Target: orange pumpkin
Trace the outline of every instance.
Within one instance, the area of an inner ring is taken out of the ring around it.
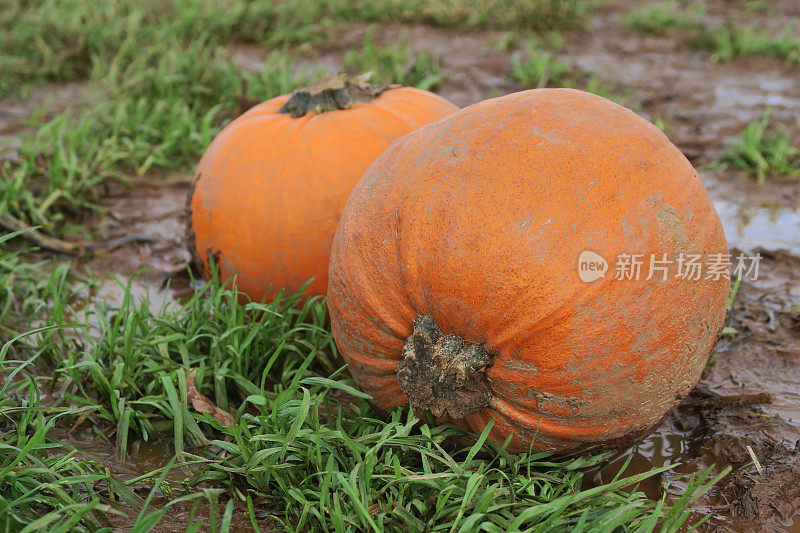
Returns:
[[[490,438],[501,443],[511,435],[510,450],[568,451],[598,445],[619,446],[647,434],[696,385],[722,325],[730,283],[725,276],[684,280],[689,262],[707,264],[728,251],[719,218],[694,168],[661,131],[633,112],[596,95],[568,89],[537,89],[488,100],[463,109],[396,141],[371,165],[347,202],[332,248],[328,302],[334,337],[356,381],[378,408],[387,409],[407,403],[478,434],[494,419]],[[578,266],[582,254],[601,276],[603,259],[609,268],[599,279],[582,281]],[[627,253],[643,263],[638,280],[632,269],[614,268],[624,263]],[[659,266],[648,279],[651,253]]]
[[[209,257],[215,257],[223,280],[236,276],[239,289],[255,301],[283,289],[293,293],[311,278],[315,278],[307,290],[309,294],[326,294],[330,245],[342,210],[353,187],[366,169],[392,141],[422,126],[457,110],[455,106],[435,94],[409,87],[378,88],[348,81],[339,76],[325,79],[290,95],[280,96],[256,106],[232,122],[213,141],[199,163],[192,193],[188,200],[188,246],[207,274]]]

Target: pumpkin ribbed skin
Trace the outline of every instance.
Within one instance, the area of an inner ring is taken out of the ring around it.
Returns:
[[[297,118],[278,111],[291,97],[283,95],[256,106],[232,122],[212,142],[199,163],[193,192],[189,201],[190,247],[207,272],[209,253],[215,257],[223,280],[236,276],[239,289],[255,301],[283,289],[295,293],[309,278],[316,277],[308,289],[309,295],[326,293],[330,245],[342,210],[353,187],[366,169],[392,141],[420,127],[455,111],[457,107],[437,95],[417,89],[404,87],[387,90],[369,103],[357,102],[352,107],[317,114],[312,112]]]
[[[478,434],[492,418],[495,422],[489,438],[502,443],[512,433],[511,451],[543,450],[568,451],[596,444],[620,445],[649,432],[698,381],[724,319],[728,279],[677,279],[675,262],[666,281],[647,278],[647,261],[638,280],[614,280],[614,262],[619,254],[665,254],[676,262],[680,254],[728,254],[720,220],[694,168],[660,130],[632,112],[599,96],[568,89],[537,89],[488,100],[466,108],[398,140],[371,165],[347,202],[332,248],[328,301],[334,337],[357,383],[382,410],[403,404],[409,399],[398,383],[397,369],[416,317],[431,316],[442,332],[482,346],[492,359],[485,373],[491,395],[488,405],[462,417],[441,416]],[[610,261],[606,277],[587,284],[578,278],[578,257],[588,249]]]

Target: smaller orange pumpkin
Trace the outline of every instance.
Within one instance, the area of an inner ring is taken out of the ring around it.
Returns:
[[[391,86],[381,88],[337,76],[327,78],[289,95],[280,96],[256,106],[232,122],[214,140],[201,159],[187,204],[188,245],[204,273],[208,274],[208,258],[215,257],[223,280],[236,276],[239,289],[255,301],[283,289],[291,293],[298,291],[307,280],[314,278],[307,291],[312,295],[327,293],[330,247],[340,216],[351,190],[369,165],[396,139],[422,126],[458,110],[453,104],[430,92],[408,87]]]

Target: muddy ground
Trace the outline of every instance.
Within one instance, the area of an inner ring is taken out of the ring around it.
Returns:
[[[693,33],[679,29],[659,36],[635,33],[624,25],[624,18],[633,5],[644,7],[642,2],[613,2],[592,13],[587,30],[564,32],[564,46],[554,54],[576,71],[590,72],[623,93],[626,103],[648,118],[661,118],[666,133],[698,168],[723,220],[730,247],[748,253],[759,252],[763,258],[758,280],[742,282],[724,333],[699,385],[654,433],[595,476],[595,483],[611,477],[629,452],[635,456],[631,468],[638,471],[666,463],[683,463],[678,472],[698,471],[712,465],[733,467],[734,471],[695,505],[697,514],[713,514],[705,529],[719,531],[800,531],[800,277],[800,181],[781,177],[759,187],[752,178],[711,165],[749,123],[770,107],[774,121],[786,126],[794,139],[800,139],[800,68],[775,59],[749,58],[715,64],[706,52],[693,51],[687,44]],[[183,206],[191,175],[168,175],[137,179],[135,188],[112,187],[102,201],[106,216],[88,215],[83,222],[94,229],[90,234],[72,238],[105,240],[135,234],[147,235],[150,242],[134,242],[112,251],[97,254],[86,264],[96,273],[110,273],[123,279],[145,267],[151,269],[136,278],[135,291],[142,295],[148,292],[155,303],[180,297],[192,289],[184,272],[189,258],[183,244]],[[517,36],[505,52],[497,45],[506,35],[500,32],[463,32],[419,26],[388,26],[378,33],[386,44],[402,36],[414,49],[438,56],[444,78],[437,92],[461,106],[524,88],[510,79],[513,61],[525,52],[525,37]],[[705,21],[712,25],[729,16],[768,27],[781,27],[789,20],[800,22],[800,3],[788,0],[763,11],[742,12],[744,2],[728,1],[707,2]],[[306,64],[320,64],[336,72],[347,49],[363,42],[367,25],[353,25],[343,30],[336,44],[297,49]],[[36,92],[28,103],[0,102],[0,139],[21,133],[32,109],[47,97],[48,91]],[[116,471],[145,471],[162,464],[161,450],[142,449],[132,454],[132,464],[113,466]],[[87,96],[81,85],[52,86],[51,109]],[[258,69],[270,50],[237,47],[231,52],[242,67]],[[93,296],[114,301],[122,292],[110,276]],[[71,435],[76,445],[100,456],[90,437]],[[682,483],[667,476],[664,481],[670,493],[680,493]],[[13,145],[0,151],[0,157],[13,157]],[[748,445],[761,464],[762,473],[754,466]],[[718,398],[739,398],[739,403],[721,403]],[[656,495],[658,485],[643,487]]]

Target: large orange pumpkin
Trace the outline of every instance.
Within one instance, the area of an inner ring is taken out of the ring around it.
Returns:
[[[236,276],[239,289],[256,301],[283,288],[293,294],[310,278],[315,278],[307,290],[310,295],[326,293],[330,245],[342,210],[353,187],[366,169],[393,140],[458,109],[436,94],[408,87],[378,88],[348,81],[339,76],[325,79],[290,95],[280,96],[256,106],[232,122],[214,140],[201,159],[188,203],[189,247],[207,274],[209,257],[215,258],[223,280]]]
[[[694,168],[660,130],[627,109],[595,95],[568,89],[537,89],[488,100],[466,108],[398,140],[373,163],[354,190],[346,206],[332,248],[328,301],[334,337],[356,381],[378,408],[387,409],[407,403],[477,433],[494,419],[490,438],[502,443],[511,434],[510,449],[567,451],[596,445],[619,446],[648,433],[698,381],[723,321],[730,282],[725,276],[683,280],[688,265],[718,262],[715,254],[728,254],[720,220]],[[614,265],[626,263],[625,254],[637,255],[630,264],[642,263],[640,276]],[[651,253],[657,261],[653,277],[648,278]],[[586,270],[583,282],[578,269],[582,254]],[[590,280],[602,273],[603,258],[609,263],[605,276]]]

